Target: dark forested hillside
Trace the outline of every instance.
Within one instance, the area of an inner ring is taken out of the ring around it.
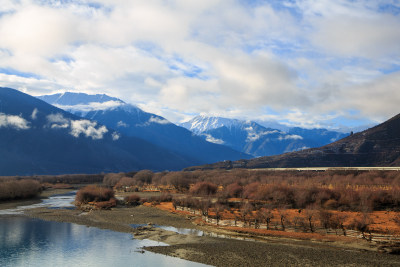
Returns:
[[[162,170],[169,169],[180,169],[186,166],[202,162],[165,149],[138,138],[124,136],[120,133],[96,122],[78,117],[48,104],[38,99],[10,88],[0,88],[0,175],[60,174],[65,173],[94,173],[116,171],[124,171],[144,169]]]

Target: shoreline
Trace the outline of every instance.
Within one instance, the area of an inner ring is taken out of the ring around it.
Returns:
[[[143,247],[144,250],[215,266],[267,266],[282,265],[305,266],[309,265],[320,266],[336,266],[340,265],[375,266],[381,265],[390,266],[400,266],[400,256],[379,253],[373,248],[358,246],[354,243],[350,244],[344,244],[337,242],[325,242],[309,240],[299,240],[287,238],[269,237],[262,240],[252,241],[244,241],[240,240],[207,236],[184,235],[154,227],[145,227],[134,229],[131,224],[153,224],[191,229],[234,236],[242,236],[226,230],[207,226],[196,225],[191,219],[152,207],[142,206],[132,207],[119,207],[108,210],[95,210],[88,212],[83,212],[79,210],[51,210],[44,208],[39,208],[26,211],[25,214],[30,217],[54,221],[74,223],[94,227],[133,234],[134,238],[141,239],[148,239],[169,244],[169,246],[163,246]]]
[[[44,191],[39,195],[33,198],[25,199],[19,199],[0,202],[0,210],[10,209],[14,209],[20,206],[24,206],[36,204],[40,203],[42,200],[47,198],[53,195],[62,194],[64,194],[75,190],[77,189],[54,189],[50,190],[46,190]]]
[[[360,246],[355,242],[348,244],[343,244],[339,242],[327,242],[312,240],[299,240],[290,238],[269,236],[261,238],[253,235],[236,233],[228,230],[207,225],[199,225],[192,217],[173,213],[153,207],[141,205],[134,207],[117,207],[110,210],[95,210],[88,212],[83,212],[79,210],[37,208],[26,210],[22,216],[45,220],[72,223],[114,231],[130,233],[137,239],[148,239],[169,244],[169,246],[163,246],[143,247],[144,250],[215,266],[275,266],[279,265],[302,266],[381,266],[400,266],[400,256],[378,253],[375,248],[368,247],[368,244]],[[247,241],[207,236],[184,235],[154,227],[145,227],[134,229],[131,224],[145,225],[154,224],[179,228],[194,229],[201,231],[242,238],[256,239],[256,241]],[[54,195],[62,192],[50,191],[47,195]]]

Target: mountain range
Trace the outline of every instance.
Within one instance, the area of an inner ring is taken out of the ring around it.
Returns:
[[[255,157],[274,155],[325,145],[336,141],[350,135],[344,133],[322,129],[306,129],[297,127],[289,128],[285,131],[272,128],[267,128],[253,121],[246,121],[217,117],[201,116],[197,116],[190,120],[179,125],[190,130],[208,141],[228,146],[234,149],[251,155]]]
[[[145,140],[153,144],[178,154],[194,162],[198,162],[209,163],[223,160],[242,159],[248,159],[252,156],[237,151],[226,146],[209,142],[187,130],[172,123],[160,116],[146,112],[135,106],[127,103],[119,99],[103,95],[87,95],[80,93],[68,93],[39,96],[38,98],[58,107],[88,120],[95,121],[112,129],[125,136],[140,138]]]
[[[234,157],[238,157],[232,150],[243,152],[240,158],[256,157],[280,154],[328,144],[349,135],[338,132],[318,129],[289,128],[285,131],[273,128],[267,128],[255,122],[215,117],[197,116],[188,122],[176,125],[160,116],[145,112],[136,106],[126,103],[120,99],[101,94],[94,95],[66,92],[67,93],[39,96],[38,98],[74,114],[100,123],[116,130],[124,135],[138,137],[165,148],[189,157],[195,157],[202,162],[213,162]],[[232,149],[227,151],[228,147]]]
[[[10,88],[0,88],[0,176],[5,175],[59,174],[66,173],[89,173],[112,172],[146,169],[158,170],[173,169],[178,170],[199,161],[168,150],[136,137],[128,137],[95,121],[85,119],[74,115],[31,96]]]
[[[324,129],[284,128],[279,129],[266,127],[252,121],[246,121],[216,117],[198,116],[187,122],[180,125],[175,125],[162,117],[142,110],[117,98],[102,94],[92,95],[81,93],[68,93],[40,96],[36,98],[10,88],[0,88],[0,158],[0,175],[22,175],[45,174],[118,172],[144,169],[159,170],[178,170],[192,166],[203,166],[223,168],[241,167],[248,168],[327,166],[391,166],[400,164],[398,158],[399,146],[396,131],[400,130],[399,116],[366,131],[350,135]]]
[[[261,157],[248,160],[218,162],[214,164],[190,168],[187,170],[221,168],[227,169],[236,168],[272,168],[305,167],[378,167],[383,166],[387,167],[394,166],[400,166],[400,114],[381,124],[361,132],[353,134],[345,138],[324,146],[317,148],[308,149],[275,156]]]

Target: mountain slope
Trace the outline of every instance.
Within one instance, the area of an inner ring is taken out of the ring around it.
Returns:
[[[202,138],[192,134],[191,132],[170,122],[161,116],[145,112],[137,107],[123,102],[122,100],[101,95],[92,96],[72,93],[66,93],[47,96],[40,96],[39,98],[47,101],[51,104],[54,104],[61,108],[88,119],[93,120],[114,129],[127,136],[138,137],[146,140],[154,144],[175,152],[186,157],[191,158],[203,163],[208,163],[225,160],[235,160],[243,158],[251,158],[250,156],[225,146],[208,142]],[[68,103],[68,105],[58,104],[56,103]],[[102,102],[103,98],[108,100]]]
[[[286,132],[276,129],[266,128],[254,122],[216,117],[200,116],[196,116],[191,120],[182,124],[183,126],[209,141],[226,145],[236,150],[250,154],[256,157],[281,154],[287,152],[296,151],[312,147],[316,147],[327,144],[347,136],[348,135],[342,133],[331,131],[324,129],[313,129],[291,128]]]
[[[359,133],[354,134],[331,144],[317,148],[309,149],[302,151],[288,153],[276,156],[264,157],[255,159],[232,162],[222,162],[212,165],[207,166],[207,168],[230,168],[234,167],[249,168],[268,168],[291,167],[363,167],[386,166],[400,166],[400,114],[383,123]]]
[[[156,170],[173,169],[177,170],[199,161],[186,158],[138,138],[126,137],[111,129],[92,121],[80,118],[46,103],[38,99],[10,88],[0,88],[0,175],[60,174],[65,173],[92,173],[137,170],[146,168]]]

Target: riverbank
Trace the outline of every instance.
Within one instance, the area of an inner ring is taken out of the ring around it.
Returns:
[[[51,221],[74,223],[77,224],[133,234],[136,239],[147,239],[164,242],[171,246],[163,246],[145,247],[144,250],[171,256],[215,266],[338,266],[400,266],[400,256],[378,253],[375,248],[367,242],[362,240],[351,242],[303,240],[272,236],[266,237],[257,237],[251,234],[236,233],[225,229],[203,224],[195,217],[189,215],[173,213],[169,210],[163,210],[154,207],[142,205],[134,207],[119,207],[108,210],[95,210],[88,212],[71,209],[50,209],[43,207],[25,210],[24,214],[30,217]],[[219,238],[208,236],[184,235],[154,227],[141,227],[134,229],[133,225],[154,225],[171,226],[177,228],[194,229],[214,235],[227,236],[240,239],[253,239],[258,241],[245,241],[233,239]],[[21,201],[0,204],[0,208],[13,207],[38,203],[40,199]],[[45,198],[51,195],[65,193],[72,190],[49,190],[42,193],[41,198]]]
[[[41,203],[43,199],[45,199],[52,195],[63,194],[64,194],[75,190],[73,189],[50,189],[52,190],[47,190],[43,191],[40,195],[33,198],[25,199],[20,199],[1,202],[0,203],[0,210],[10,209],[14,209],[20,206],[26,206]]]
[[[335,242],[318,242],[280,238],[268,238],[261,242],[245,241],[230,239],[217,238],[206,236],[184,235],[154,227],[146,227],[135,229],[130,225],[153,224],[193,229],[239,237],[245,236],[213,227],[196,225],[190,218],[152,207],[142,206],[135,207],[120,207],[109,210],[94,210],[90,212],[82,212],[78,210],[49,209],[43,208],[28,210],[24,212],[30,217],[53,221],[74,223],[122,232],[132,233],[136,239],[149,239],[166,243],[171,245],[166,247],[146,247],[145,250],[216,266],[280,266],[284,265],[299,266],[400,266],[400,256],[377,253],[366,244],[362,246],[355,244],[347,244]]]

